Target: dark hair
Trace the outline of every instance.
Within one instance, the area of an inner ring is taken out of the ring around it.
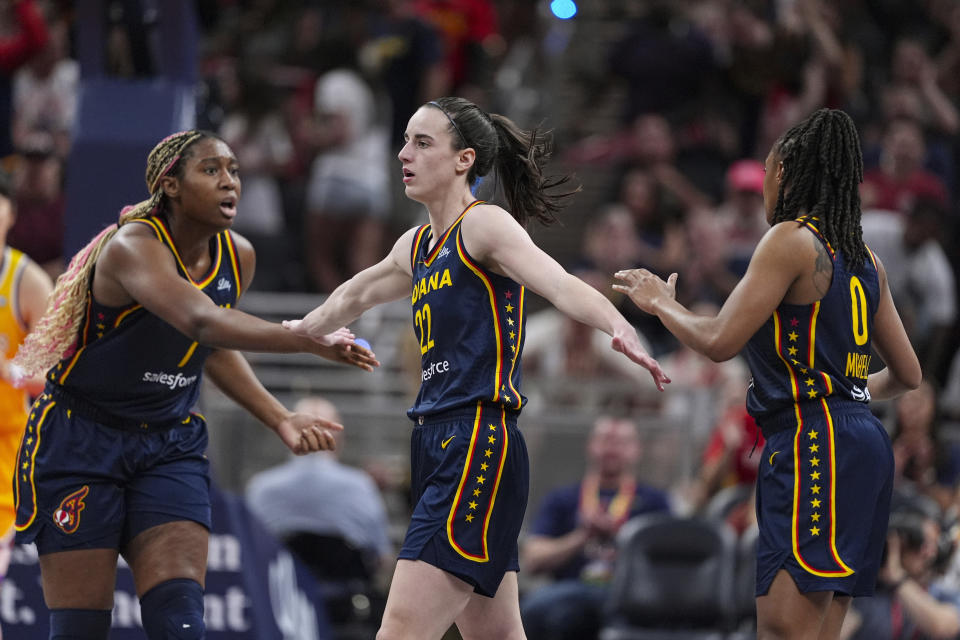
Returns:
[[[842,252],[849,266],[859,269],[867,258],[867,250],[862,239],[859,185],[863,176],[863,163],[857,130],[851,118],[841,110],[821,109],[787,131],[773,146],[777,158],[783,165],[783,176],[773,217],[774,224],[806,215],[820,219],[819,229],[830,245]]]
[[[442,111],[450,121],[449,131],[455,149],[473,148],[477,156],[467,175],[467,184],[473,184],[476,179],[487,175],[494,169],[504,194],[511,214],[522,225],[532,218],[546,225],[554,222],[563,200],[580,190],[579,186],[572,190],[551,194],[546,191],[569,182],[571,175],[543,176],[543,165],[550,156],[552,148],[549,132],[541,132],[536,128],[531,131],[523,131],[507,117],[497,114],[488,114],[473,103],[460,97],[443,97],[426,104]]]

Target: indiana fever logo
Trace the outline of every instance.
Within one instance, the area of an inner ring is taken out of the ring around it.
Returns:
[[[71,534],[78,530],[80,519],[80,513],[84,510],[86,506],[82,499],[88,495],[89,487],[85,485],[80,489],[65,497],[53,514],[54,523],[66,533]]]

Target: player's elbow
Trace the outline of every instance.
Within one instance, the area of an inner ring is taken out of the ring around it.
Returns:
[[[707,339],[704,343],[700,352],[714,362],[720,363],[731,359],[739,353],[739,346],[733,344],[719,336],[714,335]]]
[[[922,370],[918,361],[915,360],[906,366],[895,367],[891,367],[891,371],[899,384],[907,391],[915,390],[921,385],[923,376]]]
[[[904,382],[905,386],[907,386],[909,390],[915,390],[919,388],[922,382],[922,371],[918,366],[915,371],[912,371],[910,375]]]
[[[202,345],[212,347],[218,347],[217,340],[220,333],[220,317],[222,310],[218,308],[202,309],[191,312],[184,320],[181,327],[176,327],[189,338]]]

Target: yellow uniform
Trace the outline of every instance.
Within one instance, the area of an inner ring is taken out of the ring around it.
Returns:
[[[16,388],[7,381],[0,379],[0,536],[12,527],[15,515],[12,487],[12,479],[17,458],[17,452],[27,417],[29,398],[25,390]],[[21,276],[29,260],[21,251],[8,247],[3,251],[0,269],[0,353],[6,361],[11,361],[28,332],[21,316],[17,298]]]

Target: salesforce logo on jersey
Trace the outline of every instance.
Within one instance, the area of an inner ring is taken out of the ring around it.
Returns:
[[[145,371],[141,379],[144,382],[155,383],[167,387],[171,390],[188,386],[194,383],[198,377],[197,375],[185,376],[181,373],[153,372]]]
[[[320,598],[317,584],[304,566],[279,544],[248,511],[240,498],[221,492],[211,485],[212,511],[212,530],[209,543],[208,566],[204,604],[208,640],[321,640],[333,638]],[[48,612],[43,601],[36,547],[32,545],[19,545],[14,547],[9,573],[0,586],[0,621],[4,640],[34,640],[49,637]],[[118,566],[110,640],[144,640],[139,605],[130,570],[121,558]]]
[[[445,374],[450,371],[450,363],[446,360],[438,362],[431,362],[428,367],[422,369],[421,376],[423,382],[430,380],[435,375]]]

